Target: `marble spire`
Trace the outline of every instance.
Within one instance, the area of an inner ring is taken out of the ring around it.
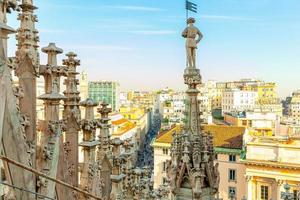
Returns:
[[[80,74],[75,70],[80,64],[80,60],[76,59],[77,55],[73,51],[66,54],[67,58],[63,60],[63,64],[67,67],[67,76],[64,82],[66,89],[63,94],[67,97],[64,100],[64,104],[63,117],[66,122],[65,142],[69,148],[68,153],[66,157],[69,168],[73,170],[67,177],[67,182],[74,186],[78,186],[78,157],[79,159],[78,152],[78,139],[80,127],[81,116],[80,107],[79,109],[80,102],[80,98],[78,89],[76,85],[79,85],[79,81],[76,77],[77,74]]]
[[[36,133],[36,91],[36,79],[39,73],[39,56],[38,47],[39,38],[37,29],[35,27],[35,23],[38,22],[38,19],[34,12],[37,8],[33,4],[32,0],[23,0],[20,6],[21,11],[18,15],[18,19],[20,22],[20,26],[17,30],[16,38],[17,40],[17,48],[15,60],[16,68],[15,72],[19,80],[19,86],[24,94],[22,98],[20,98],[20,109],[21,113],[27,117],[29,121],[29,125],[25,129],[25,131],[27,142],[34,150],[37,144]],[[36,152],[32,152],[32,165],[35,169],[36,165]]]
[[[39,71],[42,76],[44,76],[45,84],[45,94],[38,97],[40,99],[44,101],[44,120],[39,120],[38,130],[41,132],[39,149],[38,154],[37,169],[48,175],[55,178],[58,174],[59,164],[60,158],[63,154],[63,150],[62,135],[65,130],[65,123],[59,116],[59,109],[61,100],[65,99],[64,95],[60,94],[60,84],[61,76],[66,76],[66,69],[63,67],[57,65],[57,55],[63,52],[61,48],[56,47],[54,43],[50,43],[47,47],[42,48],[42,51],[48,55],[48,61],[47,65],[41,65]],[[39,178],[37,182],[38,191],[39,193],[52,198],[56,197],[56,190],[57,185],[53,182],[47,180],[43,178]]]
[[[172,195],[175,199],[182,200],[188,199],[199,200],[213,200],[218,190],[218,170],[216,165],[214,165],[215,156],[213,148],[212,136],[201,131],[201,123],[199,105],[197,97],[199,93],[197,86],[201,84],[201,76],[200,71],[196,66],[196,53],[198,44],[203,37],[198,28],[194,26],[195,19],[190,17],[187,21],[188,27],[183,31],[182,35],[186,40],[187,65],[184,71],[184,82],[187,86],[186,121],[185,126],[181,134],[173,134],[173,142],[171,148],[171,159],[168,163],[168,176],[170,183]]]

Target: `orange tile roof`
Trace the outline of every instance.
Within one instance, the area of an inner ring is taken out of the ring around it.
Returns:
[[[214,146],[217,147],[229,148],[242,149],[243,141],[243,135],[245,131],[245,127],[240,127],[221,125],[206,125],[203,127],[205,132],[210,132],[214,137]],[[158,143],[166,143],[170,144],[173,139],[172,134],[175,130],[178,134],[181,130],[181,126],[176,126],[174,127],[173,127],[169,130],[161,133],[157,136],[155,142]]]
[[[118,126],[118,131],[115,132],[111,135],[115,135],[119,136],[124,134],[130,130],[135,128],[136,126],[134,123],[127,120],[126,120],[127,122],[123,125],[119,127]]]
[[[114,125],[118,125],[128,122],[128,120],[123,118],[115,121],[112,121],[113,126]]]
[[[163,143],[171,143],[173,139],[172,134],[175,130],[176,133],[179,133],[182,129],[183,128],[179,125],[176,125],[174,126],[169,130],[164,131],[159,133],[158,134],[156,138],[156,142]]]
[[[243,135],[245,131],[245,127],[230,126],[222,125],[208,125],[204,126],[204,132],[209,132],[213,135],[214,139],[214,146],[217,147],[231,148],[238,149],[242,149],[243,143]]]

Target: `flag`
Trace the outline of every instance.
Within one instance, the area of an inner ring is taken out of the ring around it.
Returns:
[[[186,1],[186,9],[192,12],[197,13],[197,4],[191,2],[187,0]]]

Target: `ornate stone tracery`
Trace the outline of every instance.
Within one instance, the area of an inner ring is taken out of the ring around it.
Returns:
[[[101,102],[97,111],[101,114],[101,119],[94,119],[94,108],[98,105],[90,99],[80,102],[78,89],[77,68],[80,64],[74,51],[66,54],[67,58],[63,60],[63,66],[58,66],[57,55],[64,51],[53,43],[41,49],[48,57],[47,65],[40,65],[38,46],[39,36],[35,24],[38,20],[34,12],[37,8],[33,4],[32,0],[23,0],[19,6],[16,0],[1,0],[0,5],[0,32],[1,36],[0,45],[0,116],[1,152],[5,152],[6,156],[22,164],[66,183],[72,186],[81,188],[85,191],[106,200],[124,199],[163,200],[168,199],[170,189],[175,197],[179,197],[192,194],[192,199],[206,199],[211,196],[217,191],[219,182],[218,165],[213,165],[214,155],[212,137],[201,132],[197,98],[198,92],[197,87],[201,82],[200,70],[196,68],[195,59],[197,44],[202,37],[200,31],[195,27],[190,27],[185,30],[183,36],[187,38],[187,52],[188,64],[184,74],[184,81],[188,86],[187,94],[189,102],[187,108],[188,118],[184,132],[180,135],[174,134],[174,140],[172,146],[172,160],[168,162],[168,176],[170,180],[170,185],[162,185],[158,190],[154,191],[151,181],[151,169],[147,167],[141,168],[136,167],[136,161],[134,145],[130,140],[110,139],[110,130],[111,126],[109,116],[111,110],[106,102]],[[65,187],[41,176],[33,175],[24,170],[6,163],[6,172],[10,183],[18,183],[21,187],[48,197],[61,200],[66,199],[90,199],[89,196]],[[15,9],[20,11],[18,18],[21,26],[16,31],[6,25],[6,13]],[[7,36],[17,31],[16,38],[18,42],[15,58],[7,58]],[[12,189],[9,195],[17,199],[27,200],[41,198],[34,195],[20,192]],[[36,120],[36,98],[44,101],[44,119]],[[38,97],[36,93],[36,80],[39,75],[44,77],[44,94]],[[14,71],[19,79],[19,87],[13,87],[11,72]],[[84,156],[84,163],[78,163],[78,146],[82,148]],[[61,77],[65,77],[64,83],[66,87],[65,91],[61,94]],[[85,107],[85,119],[81,117],[80,106]],[[83,131],[83,141],[79,143],[78,135]],[[63,118],[60,117],[60,108],[63,100]],[[191,36],[196,31],[199,41]],[[100,135],[96,138],[96,131],[99,127]],[[79,180],[79,169],[81,175]]]
[[[208,200],[213,199],[218,190],[219,178],[218,165],[214,165],[215,154],[213,148],[212,136],[201,131],[201,126],[200,114],[197,97],[199,92],[197,87],[201,82],[200,70],[196,68],[195,57],[197,46],[202,37],[201,32],[192,24],[196,21],[190,18],[188,21],[189,26],[183,31],[183,37],[187,39],[187,66],[184,72],[184,82],[188,87],[186,93],[188,102],[186,107],[187,119],[184,130],[181,134],[173,134],[173,141],[171,147],[171,159],[168,163],[167,169],[172,195],[177,199],[184,199],[188,198],[198,200]],[[199,35],[198,41],[194,38],[195,34]],[[188,37],[192,35],[194,37]]]

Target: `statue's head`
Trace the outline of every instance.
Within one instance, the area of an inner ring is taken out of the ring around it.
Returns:
[[[187,24],[192,24],[196,22],[195,18],[190,17],[190,18],[187,19]]]

